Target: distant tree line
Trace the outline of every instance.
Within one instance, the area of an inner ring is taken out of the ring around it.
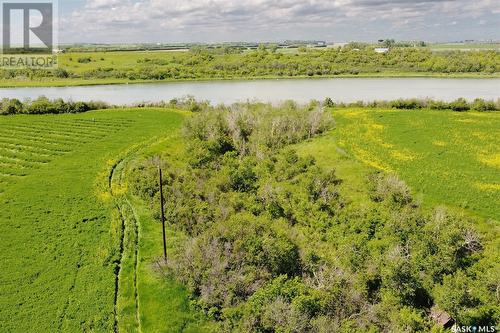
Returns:
[[[195,48],[191,51],[176,54],[166,53],[159,58],[151,59],[147,57],[137,60],[133,65],[117,66],[101,66],[97,63],[90,69],[80,72],[76,72],[62,66],[54,71],[47,71],[28,69],[0,71],[0,78],[7,79],[21,78],[32,79],[49,77],[63,79],[68,78],[93,79],[160,80],[193,79],[220,79],[262,77],[313,77],[378,73],[478,73],[491,74],[500,72],[500,51],[451,51],[434,53],[429,50],[417,48],[395,47],[385,54],[374,53],[373,46],[366,46],[359,43],[349,45],[340,49],[302,49],[297,53],[288,53],[278,52],[272,47],[246,52],[230,49],[210,50]],[[83,65],[93,61],[92,56],[83,56],[73,61]]]
[[[309,107],[313,107],[320,104],[324,107],[331,108],[370,108],[407,110],[414,109],[449,110],[460,112],[469,111],[487,112],[490,111],[500,111],[500,98],[496,101],[488,100],[477,98],[470,102],[463,98],[459,98],[453,101],[448,102],[431,99],[419,99],[415,98],[405,99],[399,99],[391,101],[380,100],[367,102],[361,101],[348,103],[340,102],[336,102],[332,99],[328,97],[322,102],[313,100],[309,103]],[[146,103],[138,103],[133,106],[138,107],[152,107],[175,108],[179,108],[195,112],[209,109],[212,107],[208,101],[198,101],[192,96],[167,101]],[[288,102],[293,103],[293,101]]]
[[[405,110],[416,109],[447,110],[451,110],[459,112],[470,111],[478,111],[482,112],[491,111],[500,111],[500,98],[496,101],[488,100],[477,98],[470,102],[463,98],[459,98],[451,102],[447,102],[430,99],[418,99],[414,98],[406,99],[399,99],[391,101],[382,101],[384,100],[367,102],[361,101],[349,103],[336,103],[330,98],[326,98],[323,103],[326,107],[349,108],[355,107],[364,108],[388,108]]]
[[[63,99],[50,100],[43,96],[33,100],[27,100],[23,102],[17,99],[11,99],[5,98],[0,101],[0,115],[31,114],[53,114],[76,113],[80,113],[94,110],[107,109],[111,107],[109,104],[97,101],[83,102],[64,101]]]
[[[321,106],[329,108],[368,108],[391,109],[406,110],[419,109],[442,110],[451,110],[460,112],[471,111],[487,112],[488,111],[500,111],[500,99],[495,102],[478,98],[471,102],[463,98],[459,98],[451,102],[446,102],[429,99],[399,99],[392,101],[382,101],[342,103],[336,103],[330,98],[326,98],[322,103],[315,101],[311,101],[308,105],[311,107]],[[27,100],[23,102],[14,98],[5,98],[0,101],[0,115],[29,114],[47,114],[70,113],[80,113],[95,110],[101,110],[118,107],[99,101],[81,102],[65,101],[61,99],[50,100],[46,97],[42,96],[33,100]],[[133,106],[139,108],[147,107],[164,108],[174,108],[186,110],[193,112],[199,112],[209,110],[213,108],[208,101],[198,101],[191,96],[180,98],[176,98],[169,101],[155,102],[147,102],[137,103]],[[295,103],[290,101],[288,103]]]
[[[336,103],[330,98],[326,98],[323,102],[315,101],[314,100],[307,104],[309,108],[321,106],[329,108],[372,108],[405,110],[416,109],[447,110],[451,110],[460,112],[471,111],[487,112],[490,111],[500,111],[500,99],[495,102],[478,98],[471,102],[463,98],[450,102],[439,101],[430,99],[400,99],[392,101],[377,101],[365,102],[361,101],[349,103]],[[121,107],[98,101],[81,102],[65,101],[61,99],[50,100],[43,96],[33,100],[27,100],[23,102],[17,99],[11,99],[5,98],[0,101],[0,115],[31,114],[49,114],[80,113],[89,111]],[[169,101],[153,102],[145,102],[137,103],[133,106],[139,108],[147,107],[162,108],[174,108],[186,110],[193,112],[199,112],[209,110],[213,108],[208,101],[199,101],[190,95],[186,97],[173,99]],[[295,104],[292,100],[286,103]],[[263,103],[261,105],[267,105]]]

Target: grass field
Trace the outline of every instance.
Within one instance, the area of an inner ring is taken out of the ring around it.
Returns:
[[[488,50],[500,50],[500,43],[445,43],[441,44],[431,44],[426,47],[434,51],[458,51],[456,50],[465,51]]]
[[[190,332],[205,332],[215,330],[190,308],[187,290],[158,265],[162,247],[160,226],[151,216],[150,208],[128,193],[127,172],[136,160],[161,153],[175,165],[184,146],[178,135],[185,113],[156,109],[98,111],[77,115],[0,117],[0,225],[2,261],[0,304],[0,331],[47,332],[51,331]],[[316,156],[319,165],[336,169],[340,178],[346,180],[343,186],[353,201],[370,202],[366,179],[373,170],[399,174],[425,203],[430,206],[444,204],[484,218],[500,219],[499,126],[500,114],[468,112],[342,109],[333,111],[338,126],[330,133],[296,146],[300,154]],[[172,253],[184,236],[168,228],[168,253]]]
[[[0,222],[2,261],[0,304],[0,331],[46,332],[113,331],[115,325],[123,329],[127,324],[127,304],[136,302],[145,310],[151,310],[153,301],[155,310],[144,313],[132,307],[132,317],[140,317],[146,328],[157,314],[164,315],[162,323],[175,313],[176,319],[166,331],[174,331],[187,326],[186,320],[194,321],[187,305],[186,293],[182,287],[174,283],[164,283],[153,269],[150,259],[155,257],[156,248],[145,240],[131,258],[137,265],[129,265],[127,248],[140,241],[127,236],[129,222],[121,223],[120,214],[114,207],[116,202],[108,190],[107,182],[117,156],[139,151],[141,142],[149,142],[174,134],[183,118],[182,113],[148,109],[93,112],[81,115],[41,116],[17,116],[0,118],[0,183],[2,208],[0,212]],[[155,294],[147,283],[161,286],[162,294]],[[150,225],[149,238],[162,230]],[[130,289],[130,277],[137,278]],[[131,303],[127,298],[128,294],[134,295]],[[116,279],[115,273],[119,273],[120,279]],[[141,293],[143,285],[146,291]]]
[[[297,49],[282,49],[275,55],[269,53],[264,60],[254,56],[256,51],[227,55],[219,54],[201,55],[189,52],[131,51],[107,52],[78,52],[58,54],[58,64],[59,72],[17,73],[3,71],[0,81],[0,87],[59,86],[69,86],[158,82],[234,79],[263,79],[323,77],[447,77],[470,78],[495,78],[500,76],[495,56],[485,53],[489,48],[478,48],[485,54],[476,56],[481,70],[471,71],[469,67],[463,65],[468,54],[462,53],[455,67],[445,68],[452,61],[438,52],[433,53],[431,63],[439,62],[441,67],[429,67],[428,61],[422,63],[414,62],[416,57],[410,57],[404,62],[396,56],[391,60],[381,62],[376,53],[368,52],[364,56],[373,58],[374,64],[367,66],[366,60],[360,61],[355,53],[342,60],[333,60],[328,54],[328,49],[313,49],[306,53],[298,53]],[[428,53],[420,49],[398,49],[397,52],[420,52],[426,57]],[[448,50],[438,45],[429,48],[433,51]],[[309,67],[316,68],[316,72],[304,70]],[[481,56],[491,60],[479,61]],[[405,62],[412,62],[411,67]],[[323,70],[325,66],[329,71]]]
[[[482,217],[500,220],[499,204],[500,200],[500,126],[500,113],[461,113],[445,111],[334,110],[338,128],[333,135],[338,147],[373,169],[400,175],[412,188],[418,197],[422,198],[429,205],[443,204],[464,209]]]

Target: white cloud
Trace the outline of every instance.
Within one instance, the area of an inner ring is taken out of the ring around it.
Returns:
[[[402,26],[416,25],[431,26],[442,20],[459,21],[468,17],[478,18],[498,15],[499,11],[498,0],[332,0],[241,0],[237,1],[223,0],[143,0],[139,1],[127,0],[86,0],[85,6],[74,10],[71,16],[65,20],[66,34],[75,34],[127,39],[133,36],[142,36],[168,39],[175,36],[211,36],[213,40],[232,39],[236,40],[251,36],[263,36],[267,32],[271,39],[278,39],[287,31],[299,31],[298,35],[320,28],[328,29],[333,28],[345,29],[345,25],[351,26],[353,32],[359,31],[359,27],[370,22],[381,21],[384,26],[381,32],[392,29],[396,31]]]
[[[102,9],[111,8],[116,6],[120,4],[120,0],[88,0],[86,5],[85,8],[90,9]]]

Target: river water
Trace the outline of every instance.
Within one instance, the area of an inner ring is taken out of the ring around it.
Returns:
[[[475,98],[494,99],[500,98],[500,79],[410,78],[329,78],[327,79],[292,79],[270,80],[222,81],[159,83],[64,87],[4,88],[0,89],[0,98],[17,98],[22,100],[36,98],[43,95],[51,99],[60,98],[67,100],[81,101],[98,100],[114,104],[122,105],[148,101],[153,102],[183,97],[190,95],[199,100],[207,100],[214,104],[224,103],[228,104],[239,101],[254,100],[269,102],[277,102],[290,99],[300,102],[306,102],[312,99],[321,100],[330,96],[335,102],[345,102],[383,100],[392,100],[400,98],[432,98],[445,101],[450,101],[460,97],[470,100]]]

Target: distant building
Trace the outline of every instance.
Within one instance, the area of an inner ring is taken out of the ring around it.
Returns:
[[[349,44],[350,43],[344,42],[339,42],[335,43],[335,42],[330,44],[326,47],[331,48],[341,48]]]
[[[434,306],[431,310],[430,316],[436,324],[437,324],[446,329],[450,328],[455,324],[455,320],[446,312]]]
[[[389,52],[389,48],[375,48],[375,50],[373,50],[377,53],[382,54]]]
[[[308,43],[307,42],[307,47],[310,48],[322,48],[327,46],[327,43],[324,41],[312,41]]]

